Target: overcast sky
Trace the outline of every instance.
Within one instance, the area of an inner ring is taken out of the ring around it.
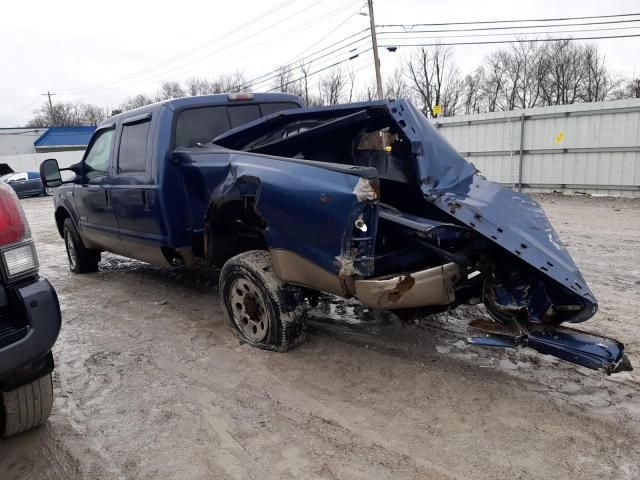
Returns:
[[[163,80],[184,80],[191,76],[212,76],[218,73],[240,69],[250,78],[257,77],[306,53],[314,52],[367,28],[369,19],[357,12],[367,13],[364,0],[332,0],[156,1],[113,0],[106,2],[92,2],[85,0],[31,1],[3,2],[0,18],[0,57],[2,68],[0,79],[0,127],[22,125],[46,98],[39,95],[48,90],[56,94],[54,101],[79,101],[114,106],[130,95],[153,92]],[[374,0],[376,24],[404,24],[586,16],[640,12],[640,0],[447,0]],[[613,71],[628,76],[640,73],[640,37],[596,40]],[[455,59],[463,73],[470,72],[495,45],[455,46]],[[374,77],[369,53],[343,64],[356,70],[359,83],[369,83]],[[640,34],[640,22],[614,24],[618,31],[593,31],[573,36]],[[393,53],[381,50],[382,74],[391,73],[408,48]],[[347,57],[343,52],[317,61],[317,69]],[[482,37],[448,38],[452,41],[487,40]],[[604,26],[594,25],[580,28],[596,30]],[[381,44],[398,42],[380,38]],[[268,82],[256,90],[272,88]],[[368,47],[363,43],[358,51],[364,52]]]

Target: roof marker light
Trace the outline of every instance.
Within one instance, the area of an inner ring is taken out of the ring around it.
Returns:
[[[254,95],[250,93],[234,93],[228,95],[228,99],[231,101],[237,101],[252,100],[254,99]]]

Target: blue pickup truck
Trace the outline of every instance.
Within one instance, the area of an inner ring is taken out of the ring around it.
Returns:
[[[471,321],[469,339],[473,344],[506,347],[524,346],[608,373],[631,368],[620,342],[559,325],[566,322],[581,322],[595,315],[598,303],[539,205],[529,197],[486,180],[437,133],[427,120],[408,100],[382,101],[304,109],[297,97],[284,94],[230,94],[174,99],[116,115],[99,125],[81,162],[62,173],[53,158],[41,164],[44,185],[54,187],[55,221],[66,245],[71,271],[81,273],[97,271],[102,250],[157,264],[193,266],[199,258],[220,267],[219,295],[233,330],[244,341],[261,348],[283,351],[305,339],[307,306],[319,300],[319,291],[358,300],[365,306],[411,316],[445,311],[464,303],[484,304],[493,321]]]

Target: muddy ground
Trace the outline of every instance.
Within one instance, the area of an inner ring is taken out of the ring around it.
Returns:
[[[471,307],[409,325],[392,316],[362,311],[350,303],[331,301],[313,310],[312,332],[307,343],[286,354],[264,352],[238,343],[222,316],[217,294],[215,274],[158,268],[106,254],[99,273],[79,276],[69,273],[63,244],[54,226],[50,198],[23,200],[38,248],[42,273],[56,286],[63,308],[63,330],[55,348],[55,408],[47,425],[16,438],[0,441],[0,478],[65,479],[317,479],[500,479],[561,478],[565,479],[640,478],[640,371],[608,376],[525,351],[499,351],[467,346],[464,341],[465,323],[483,312]],[[631,361],[640,368],[640,202],[620,199],[544,197],[540,200],[600,302],[600,313],[583,328],[616,337],[625,342]]]

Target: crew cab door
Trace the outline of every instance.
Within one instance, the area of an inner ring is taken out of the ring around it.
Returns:
[[[153,137],[154,125],[150,113],[124,120],[119,131],[111,197],[119,227],[120,238],[127,256],[157,264],[164,264],[166,261],[161,249],[164,244],[164,238],[162,232],[162,214],[159,207],[159,190],[153,174],[153,159],[154,146]]]
[[[83,241],[88,248],[111,251],[118,253],[122,252],[115,215],[110,200],[110,172],[113,149],[115,126],[111,125],[98,130],[94,135],[83,158],[81,174],[77,180],[73,190],[74,203],[77,214],[77,225]]]

